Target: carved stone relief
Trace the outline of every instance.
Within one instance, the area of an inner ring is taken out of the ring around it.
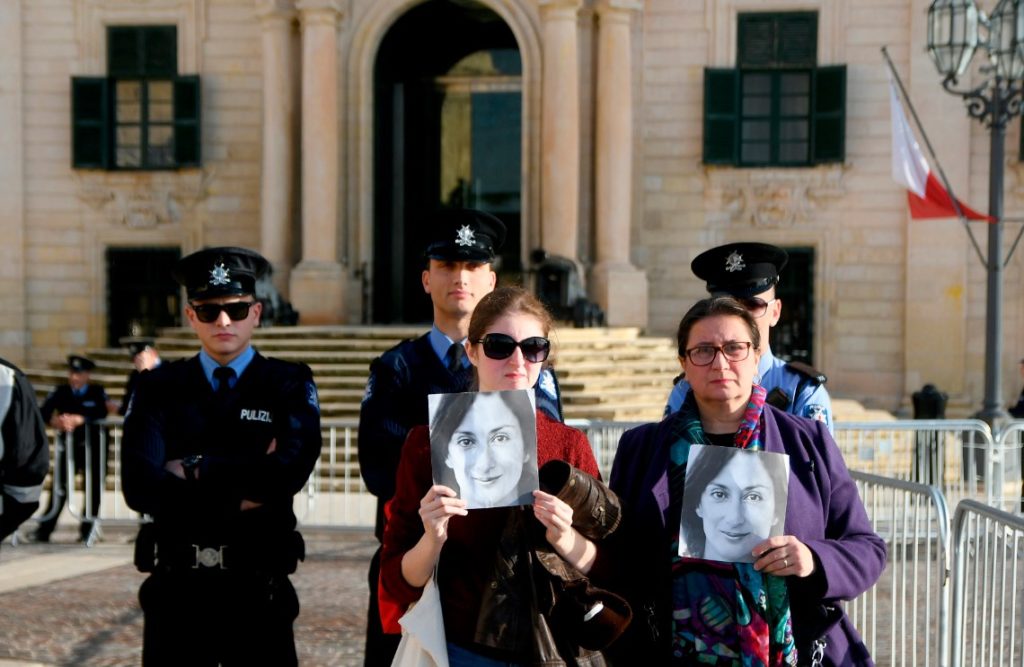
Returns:
[[[192,173],[161,174],[157,175],[90,172],[79,175],[79,199],[112,225],[130,228],[152,228],[161,225],[181,222],[183,214],[193,209],[198,202],[206,198],[209,184],[213,176],[212,171],[205,170]]]
[[[706,184],[705,197],[709,219],[730,224],[747,224],[759,228],[787,228],[813,219],[817,211],[831,202],[845,195],[846,190],[842,180],[844,168],[839,165],[812,169],[790,170],[748,170],[709,167],[705,171]]]

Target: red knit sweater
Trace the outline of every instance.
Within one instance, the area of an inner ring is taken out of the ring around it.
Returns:
[[[507,508],[470,510],[468,516],[453,516],[448,523],[448,538],[442,550],[437,577],[444,617],[447,640],[465,646],[472,645],[482,593],[493,571],[497,545],[509,512],[518,510]],[[419,600],[422,589],[408,585],[401,572],[401,560],[406,551],[413,547],[425,532],[418,512],[420,501],[432,484],[429,433],[426,426],[419,426],[410,431],[403,448],[396,479],[396,493],[391,503],[389,520],[385,530],[381,563],[381,583],[386,592],[404,606]],[[563,460],[596,477],[600,474],[591,448],[583,432],[554,421],[537,411],[538,466],[554,459]],[[529,520],[537,521],[530,512]]]

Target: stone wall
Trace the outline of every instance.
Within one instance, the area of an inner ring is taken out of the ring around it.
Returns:
[[[829,375],[832,392],[893,410],[925,382],[934,382],[964,406],[980,404],[984,354],[985,272],[957,221],[910,222],[903,192],[890,178],[889,97],[880,47],[887,44],[959,197],[984,210],[988,186],[988,132],[968,118],[960,101],[944,92],[924,49],[926,0],[646,0],[632,16],[634,156],[630,261],[647,272],[649,333],[670,334],[686,307],[705,292],[688,268],[693,256],[713,245],[742,239],[815,248],[815,362]],[[259,248],[263,105],[262,31],[257,0],[13,0],[0,4],[0,229],[0,354],[37,367],[105,342],[106,295],[104,251],[111,246],[167,246],[187,252],[206,244],[241,244]],[[732,169],[702,165],[703,69],[735,64],[737,11],[819,10],[819,62],[848,67],[846,158],[844,164],[805,169]],[[170,172],[102,172],[70,168],[70,77],[105,74],[105,25],[178,24],[180,72],[201,74],[202,84],[203,167]],[[360,321],[359,281],[354,273],[372,254],[372,73],[377,44],[391,23],[416,0],[352,0],[338,3],[339,166],[338,259],[344,272],[344,312],[348,322]],[[524,57],[524,249],[541,236],[542,0],[482,0],[513,27]],[[595,262],[596,94],[601,3],[579,2],[580,140],[579,260],[587,268]],[[1018,252],[1006,268],[1004,390],[1008,401],[1018,388],[1016,361],[1024,352],[1024,304],[1019,289],[1023,261]],[[1011,216],[1024,209],[1024,170],[1017,157],[1019,122],[1012,123],[1007,143],[1007,211]],[[986,226],[971,225],[984,251]],[[1020,226],[1012,223],[1006,229],[1007,251]],[[297,209],[292,236],[301,243]]]

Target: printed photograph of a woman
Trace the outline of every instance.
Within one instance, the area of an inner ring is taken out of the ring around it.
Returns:
[[[679,555],[728,562],[755,562],[753,548],[769,537],[783,534],[788,488],[789,456],[781,454],[710,445],[692,445],[688,459],[682,508]]]
[[[431,454],[434,482],[455,489],[461,498],[467,501],[467,509],[501,507],[533,504],[532,492],[539,488],[537,468],[535,395],[531,390],[507,391],[429,395]]]

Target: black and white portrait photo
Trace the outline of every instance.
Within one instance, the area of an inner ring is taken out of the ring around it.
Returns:
[[[474,392],[429,395],[431,457],[434,483],[452,487],[467,504],[467,509],[473,509],[533,504],[532,492],[539,488],[538,477],[535,394],[531,389],[514,391]]]
[[[752,551],[755,546],[769,537],[783,535],[788,492],[789,470],[789,455],[712,445],[691,445],[686,470],[679,543],[679,555],[710,560],[738,563],[755,561]]]

